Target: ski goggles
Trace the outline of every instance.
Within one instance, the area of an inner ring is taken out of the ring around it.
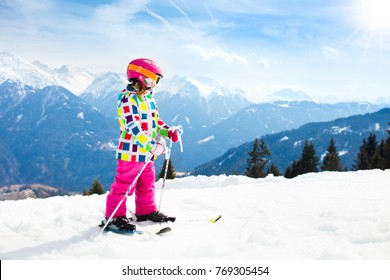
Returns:
[[[131,70],[140,73],[145,77],[143,81],[147,87],[148,88],[153,89],[158,83],[161,78],[162,77],[158,75],[149,70],[137,65],[131,64],[128,66],[128,70]]]
[[[148,77],[144,79],[144,82],[148,90],[149,88],[150,90],[154,88],[158,83],[160,79],[160,77],[159,76],[155,76],[158,78],[156,80],[151,78],[148,78]]]

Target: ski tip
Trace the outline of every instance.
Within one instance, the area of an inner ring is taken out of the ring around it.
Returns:
[[[161,229],[156,232],[156,235],[162,235],[171,231],[172,229],[169,227],[165,227]]]
[[[217,215],[219,216],[209,219],[208,221],[212,223],[216,223],[217,221],[221,219],[222,215]]]

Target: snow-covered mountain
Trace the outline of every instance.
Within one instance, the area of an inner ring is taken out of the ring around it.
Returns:
[[[195,98],[199,98],[209,100],[217,96],[231,97],[234,96],[244,96],[244,91],[236,88],[226,86],[217,81],[211,79],[206,77],[185,77],[176,75],[169,79],[162,79],[160,84],[159,84],[157,92],[159,91],[168,92],[174,95],[180,95]]]
[[[374,112],[382,109],[386,105],[378,105],[367,103],[352,102],[348,103],[324,104],[306,101],[299,102],[295,101],[290,102],[284,101],[280,101],[272,103],[253,104],[241,110],[227,119],[220,122],[211,127],[203,130],[198,141],[198,146],[194,147],[194,152],[198,154],[207,149],[207,156],[218,156],[227,151],[229,148],[237,146],[247,141],[250,141],[268,134],[274,134],[283,131],[295,129],[309,122],[315,122],[330,121],[338,118],[367,113]]]
[[[108,117],[113,118],[117,118],[117,96],[125,86],[127,83],[126,77],[112,72],[108,72],[102,74],[95,78],[89,86],[81,93],[80,97],[89,103],[97,108]]]
[[[46,65],[36,61],[32,63],[24,59],[7,52],[0,52],[0,83],[6,80],[10,80],[19,81],[24,84],[39,89],[46,87],[44,86],[59,85],[66,88],[74,93],[79,94],[86,88],[88,87],[98,74],[97,72],[90,70],[72,66],[63,66],[57,69],[52,69]]]
[[[89,186],[95,178],[100,178],[105,184],[109,184],[113,177],[115,167],[114,150],[117,134],[116,122],[107,118],[97,110],[80,98],[64,88],[59,86],[50,86],[42,89],[32,90],[27,94],[0,118],[0,150],[6,151],[0,154],[0,185],[24,183],[40,183],[58,187],[65,187],[79,191]],[[0,84],[0,104],[12,104],[12,98],[7,99],[7,92],[12,93],[20,92],[28,87],[22,86],[19,82],[7,81]]]
[[[0,52],[0,83],[6,80],[10,80],[19,81],[24,84],[31,86],[35,88],[42,88],[48,85],[58,85],[58,82],[53,75],[42,67],[36,65],[24,59],[11,54],[6,52]]]
[[[367,138],[371,132],[376,134],[378,141],[385,139],[388,135],[387,131],[390,118],[390,108],[384,108],[377,112],[360,115],[356,115],[325,122],[314,122],[308,123],[296,129],[283,131],[262,136],[267,146],[271,152],[270,161],[276,165],[283,174],[293,160],[298,160],[302,150],[305,140],[311,140],[315,148],[318,156],[324,155],[329,144],[331,138],[333,138],[341,159],[342,166],[351,169],[357,156],[359,149],[362,144],[363,138]],[[222,155],[196,168],[193,173],[195,175],[237,174],[243,174],[247,165],[248,153],[253,149],[253,141],[249,141],[239,146],[229,149]]]
[[[179,76],[175,76],[172,78],[161,82],[155,93],[155,98],[158,102],[160,111],[164,111],[164,118],[171,122],[180,123],[184,125],[188,125],[189,128],[208,127],[226,118],[231,116],[243,108],[251,104],[245,97],[245,93],[239,89],[226,87],[216,81],[203,77],[196,78]]]
[[[290,101],[288,102],[297,101],[313,101],[311,97],[301,90],[291,89],[293,88],[285,88],[271,94],[267,96],[269,102],[282,101]]]
[[[91,82],[100,74],[92,70],[73,66],[64,65],[57,69],[53,69],[53,73],[59,85],[78,95],[82,93],[91,83]]]
[[[14,108],[18,106],[21,101],[28,95],[35,92],[37,90],[30,86],[23,84],[19,81],[10,80],[6,80],[6,81],[0,84],[0,109],[1,107],[0,114],[0,118],[5,115],[9,112]]]

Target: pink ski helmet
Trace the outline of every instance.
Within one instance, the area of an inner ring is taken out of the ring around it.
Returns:
[[[153,89],[155,86],[163,76],[160,67],[153,61],[149,59],[143,58],[139,58],[132,61],[128,64],[127,72],[127,76],[128,80],[133,79],[137,79],[148,89]]]

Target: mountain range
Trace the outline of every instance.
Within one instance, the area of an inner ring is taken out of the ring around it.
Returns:
[[[0,156],[1,167],[0,171],[1,179],[0,184],[31,183],[40,183],[53,186],[66,188],[72,191],[88,188],[94,178],[98,177],[107,182],[113,178],[115,161],[114,156],[114,146],[118,132],[109,119],[83,100],[61,86],[49,86],[42,89],[34,89],[15,81],[7,81],[0,84],[0,104],[7,104],[0,120],[0,149],[4,151]],[[11,104],[10,95],[15,103]],[[18,91],[24,94],[17,95]]]
[[[101,73],[74,67],[63,66],[54,70],[38,62],[31,63],[8,53],[0,53],[0,185],[11,184],[40,183],[65,188],[70,191],[80,191],[89,187],[95,178],[99,178],[107,190],[112,180],[115,170],[114,152],[119,130],[116,117],[117,95],[127,83],[123,75],[111,72]],[[220,156],[233,147],[247,145],[256,138],[266,135],[270,137],[282,131],[290,131],[298,128],[308,122],[324,122],[353,115],[375,112],[388,105],[351,102],[347,103],[323,104],[313,102],[305,93],[288,89],[275,93],[275,97],[282,97],[287,100],[261,104],[253,104],[245,98],[245,92],[239,89],[227,87],[208,78],[175,76],[169,79],[162,79],[155,94],[161,118],[170,125],[183,125],[184,131],[182,137],[184,152],[181,154],[177,144],[173,145],[172,158],[176,171],[202,173],[203,168],[195,168]],[[290,158],[283,158],[279,163],[281,167],[287,164]],[[162,159],[156,161],[157,169],[161,167]],[[286,150],[280,149],[281,153],[289,152],[290,147],[286,146]],[[295,93],[298,101],[292,101]],[[354,136],[363,134],[357,130]]]
[[[283,174],[286,168],[291,164],[293,160],[298,160],[301,154],[305,141],[308,140],[312,142],[316,150],[317,157],[321,158],[325,155],[326,150],[330,143],[330,139],[333,138],[340,157],[342,166],[350,171],[353,167],[360,147],[362,145],[363,139],[368,137],[370,133],[376,134],[378,144],[381,139],[385,139],[388,135],[390,116],[390,108],[385,108],[376,112],[342,118],[327,122],[316,122],[308,123],[296,129],[289,130],[263,136],[266,145],[271,152],[270,160],[269,164],[273,163]],[[192,175],[244,174],[247,165],[248,153],[253,149],[253,140],[228,150],[227,152],[213,160],[195,168]]]
[[[10,80],[19,81],[24,84],[36,88],[41,88],[52,85],[58,85],[66,88],[77,95],[84,91],[99,74],[98,72],[88,69],[77,67],[64,65],[58,68],[53,69],[38,61],[31,62],[7,52],[0,52],[0,83],[6,80]]]

